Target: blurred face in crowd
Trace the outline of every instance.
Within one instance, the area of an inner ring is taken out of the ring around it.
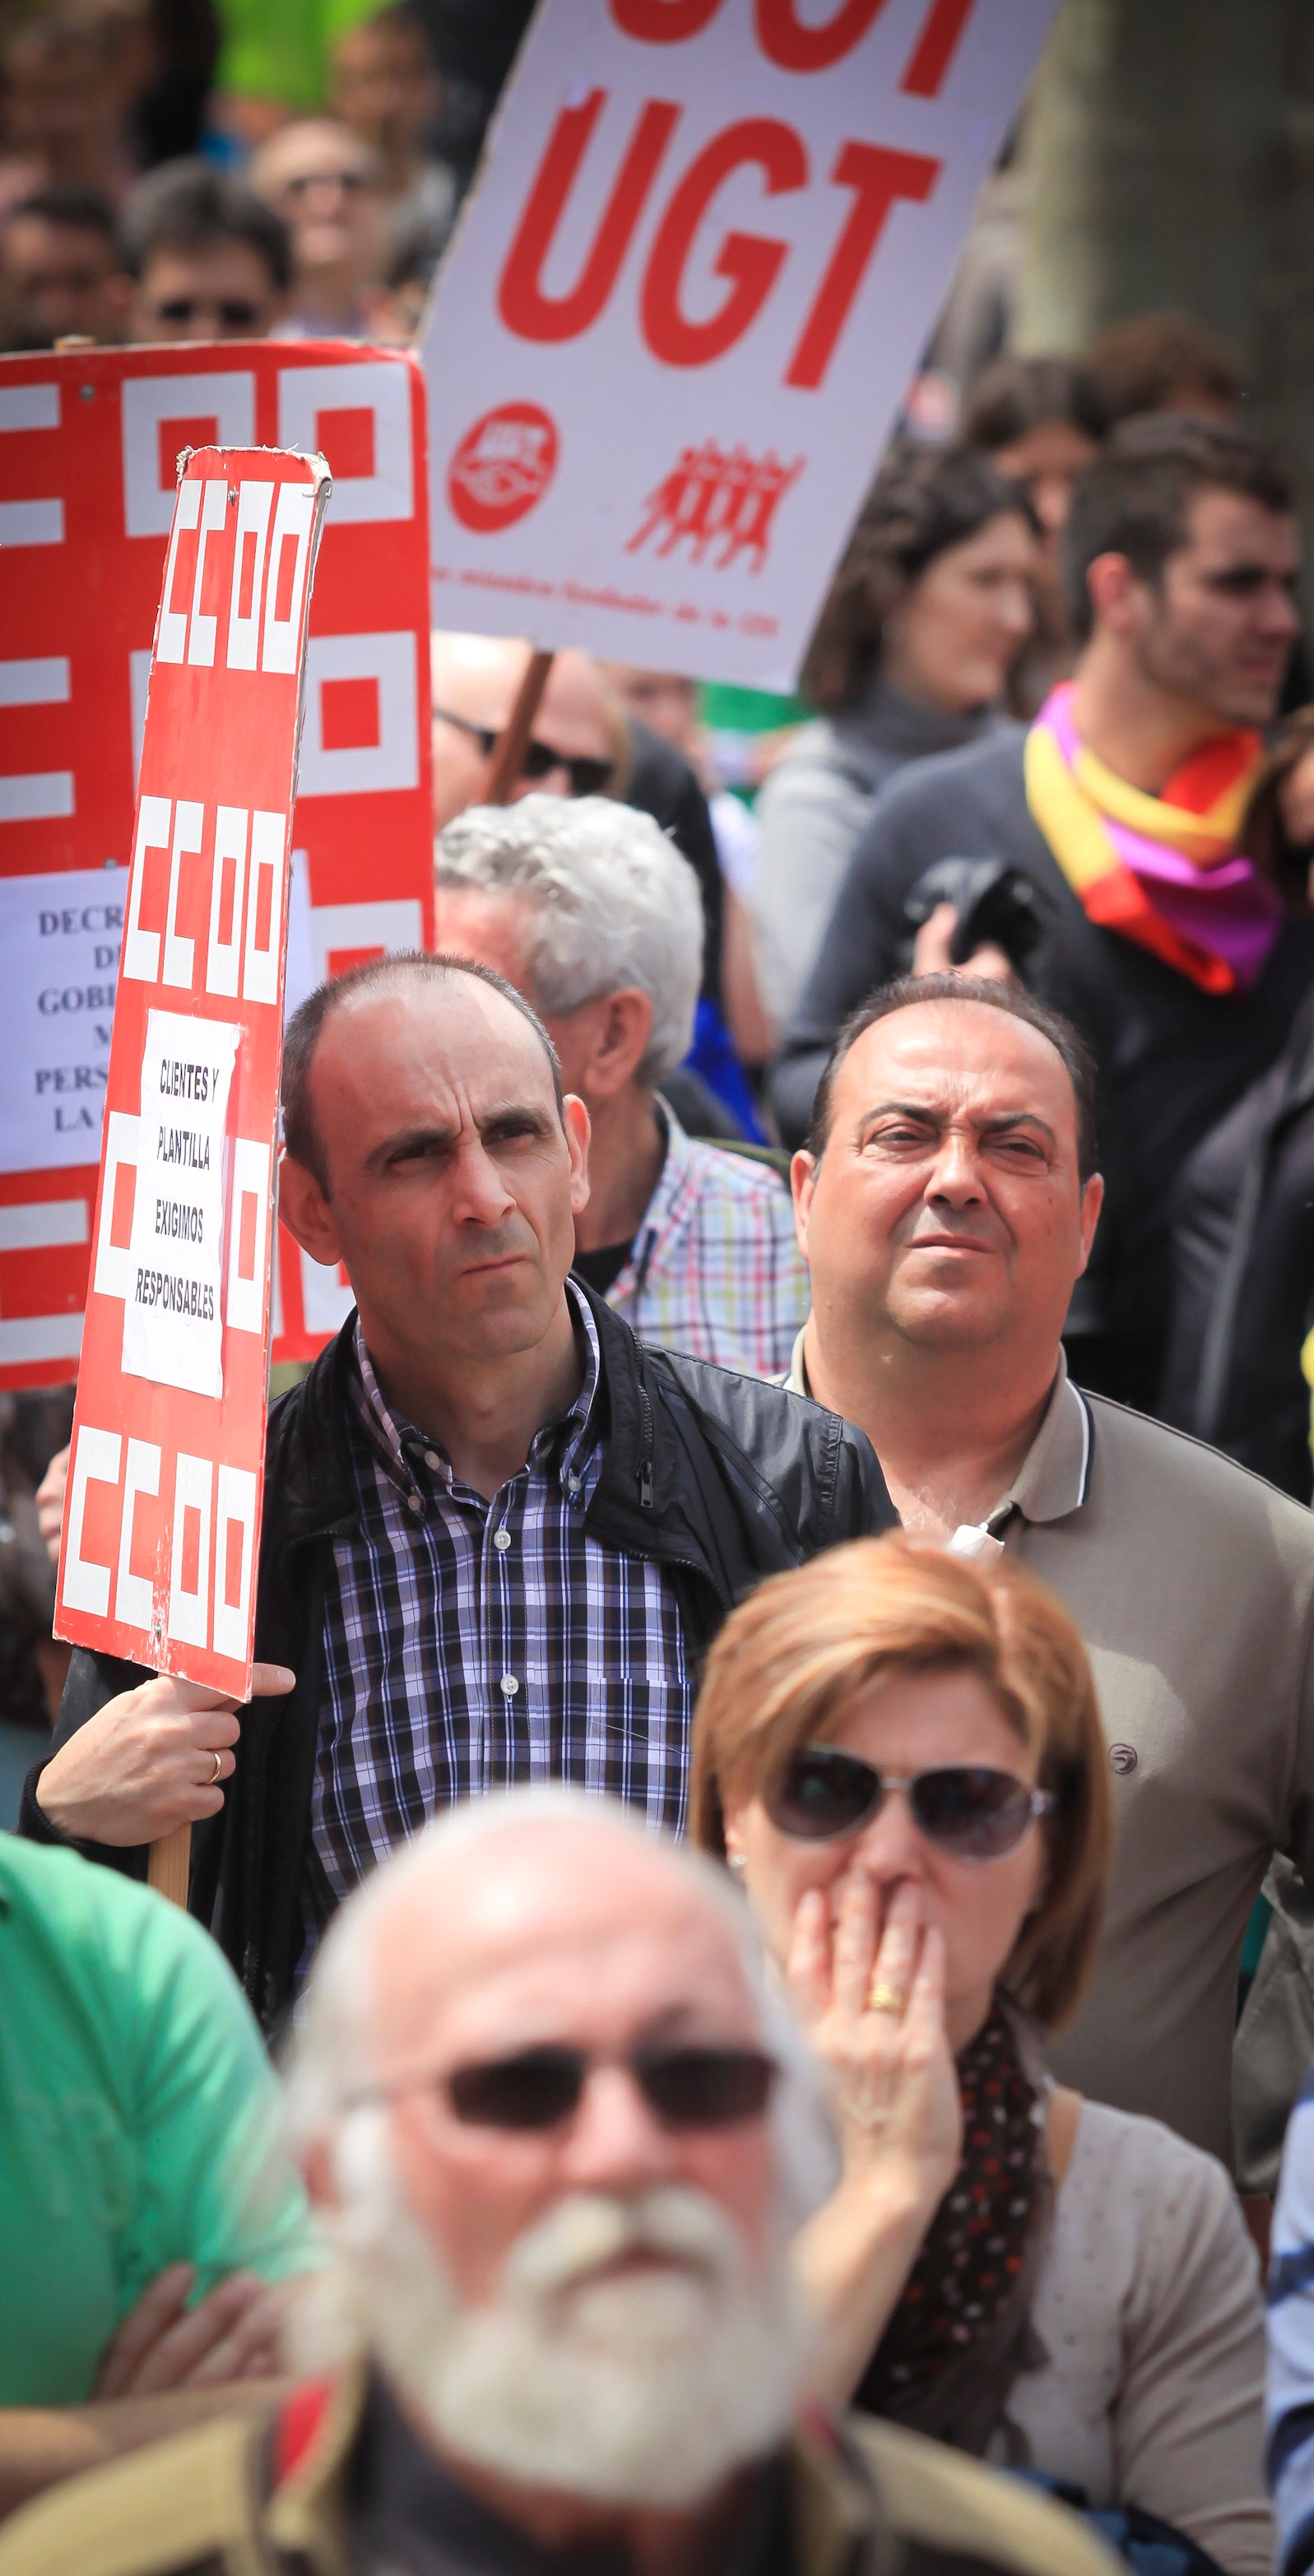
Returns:
[[[77,333],[107,345],[123,339],[129,288],[112,241],[96,227],[58,223],[39,215],[18,213],[0,229],[0,314],[10,346],[49,347],[59,338]]]
[[[1025,1351],[1056,1349],[1074,1282],[1086,1266],[1102,1195],[1100,1180],[1079,1181],[1076,1101],[1059,1053],[1040,1032],[983,1003],[929,1002],[910,1006],[873,1025],[851,1048],[836,1077],[828,1139],[821,1160],[799,1153],[792,1166],[799,1241],[810,1266],[814,1314],[820,1334],[899,1341],[928,1351],[981,1350],[1009,1341]]]
[[[1186,543],[1169,556],[1157,586],[1138,580],[1122,556],[1106,556],[1091,567],[1090,585],[1098,616],[1124,637],[1143,676],[1158,688],[1190,701],[1224,725],[1263,726],[1273,719],[1298,625],[1294,593],[1300,560],[1295,518],[1273,512],[1243,495],[1217,489],[1201,492],[1190,509]]]
[[[3,49],[6,140],[14,157],[33,160],[45,178],[103,185],[118,156],[118,127],[122,102],[109,52],[93,33],[42,30],[39,20],[13,34]]]
[[[312,2190],[326,2211],[333,2262],[336,2206],[346,2200],[356,2307],[366,2312],[383,2365],[444,2447],[528,2486],[631,2503],[691,2501],[784,2429],[797,2345],[781,2253],[778,2185],[766,2102],[713,2126],[673,2126],[646,2097],[630,2064],[637,2051],[762,2050],[760,2020],[731,1932],[662,1854],[586,1822],[506,1827],[449,1860],[440,1879],[403,1886],[375,1926],[370,1972],[370,2144],[329,2142],[309,2159]],[[543,2049],[578,2052],[584,2063],[576,2096],[533,2125],[499,2125],[495,2110],[506,2064]]]
[[[345,126],[317,118],[287,125],[262,149],[252,166],[252,184],[290,227],[297,284],[312,299],[318,288],[331,295],[358,291],[379,277],[382,259],[381,170],[376,154]]]
[[[238,238],[225,238],[195,248],[163,245],[151,254],[133,293],[130,311],[130,337],[137,341],[174,343],[266,337],[283,310],[283,300],[266,263],[254,246]]]
[[[334,51],[330,83],[331,114],[393,167],[401,167],[419,157],[439,103],[439,87],[421,26],[388,9],[342,38]]]
[[[508,722],[531,649],[518,641],[436,633],[431,642],[435,824],[438,831],[469,806],[486,801],[497,736]],[[602,792],[611,776],[623,743],[623,713],[600,668],[582,653],[567,651],[556,654],[532,727],[525,769],[508,802],[535,791],[563,796]]]
[[[1025,490],[1040,524],[1042,548],[1048,560],[1053,558],[1059,536],[1066,521],[1075,481],[1098,452],[1097,443],[1071,421],[1059,419],[1038,423],[1005,448],[992,452],[990,461],[999,473]]]
[[[911,698],[951,713],[965,713],[993,703],[1001,696],[1009,671],[1034,625],[1031,585],[1038,559],[1037,543],[1024,517],[1009,511],[988,522],[971,537],[938,553],[883,624],[881,669],[884,679]]]
[[[698,683],[679,674],[612,664],[606,666],[607,674],[630,714],[688,756],[698,728]]]
[[[290,1159],[284,1163],[280,1206],[298,1239],[317,1260],[346,1267],[372,1350],[428,1349],[439,1334],[448,1349],[492,1360],[538,1346],[556,1319],[574,1251],[574,1216],[586,1203],[587,1114],[576,1100],[558,1115],[549,1061],[539,1038],[513,1004],[475,979],[457,974],[440,982],[401,977],[350,999],[326,1022],[315,1049],[309,1086],[328,1188]]]
[[[1039,1894],[1045,1869],[1043,1835],[1034,1819],[1013,1851],[988,1862],[956,1857],[919,1831],[906,1797],[893,1791],[859,1830],[827,1842],[795,1839],[780,1831],[757,1793],[731,1808],[726,1817],[727,1848],[742,1859],[748,1893],[772,1954],[783,1964],[788,1955],[800,1905],[815,1890],[833,1930],[842,1894],[853,1877],[864,1877],[876,1891],[878,1922],[883,1923],[896,1888],[907,1884],[916,1890],[920,1923],[940,1930],[945,1942],[947,2024],[954,2049],[962,2047],[986,2017],[995,1983]],[[839,1749],[885,1772],[909,1773],[960,1765],[998,1770],[1035,1787],[1035,1760],[982,1677],[963,1669],[901,1670],[895,1666],[877,1681],[867,1683],[808,1740]]]

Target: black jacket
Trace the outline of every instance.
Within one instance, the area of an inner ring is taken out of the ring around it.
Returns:
[[[677,1590],[691,1662],[699,1662],[729,1609],[759,1578],[794,1566],[832,1544],[896,1522],[873,1450],[862,1433],[810,1401],[697,1360],[642,1347],[611,1309],[585,1288],[601,1338],[605,1458],[585,1524],[596,1539],[666,1566]],[[354,1313],[302,1383],[276,1402],[269,1421],[255,1635],[256,1660],[285,1664],[298,1676],[292,1695],[250,1703],[223,1813],[194,1831],[190,1907],[214,1931],[266,2025],[288,2002],[302,1939],[301,1905],[320,1714],[324,1594],[334,1538],[356,1526],[357,1510],[345,1425]],[[146,1677],[136,1666],[78,1648],[73,1655],[54,1741],[55,1750],[111,1697]],[[25,1786],[19,1830],[44,1842],[61,1840],[35,1803],[36,1765]],[[144,1877],[148,1853],[83,1844],[87,1856]]]
[[[677,748],[634,717],[628,717],[628,757],[615,790],[627,804],[652,816],[693,868],[698,878],[704,917],[704,941],[701,991],[719,1005],[721,992],[723,893],[720,866],[708,803],[691,764]]]
[[[855,851],[812,976],[772,1077],[771,1097],[785,1142],[801,1141],[830,1042],[846,1015],[902,966],[909,932],[902,905],[913,884],[935,862],[946,857],[1003,858],[1031,880],[1048,906],[1052,927],[1029,980],[1039,997],[1074,1020],[1093,1050],[1098,1071],[1101,1157],[1108,1189],[1090,1280],[1090,1329],[1122,1336],[1143,1350],[1143,1376],[1110,1390],[1149,1410],[1154,1400],[1167,1320],[1170,1257],[1167,1200],[1177,1173],[1193,1148],[1276,1057],[1314,971],[1314,923],[1287,921],[1254,988],[1228,997],[1211,996],[1141,947],[1089,921],[1026,806],[1022,728],[1014,726],[962,751],[919,762],[899,773],[882,795]]]
[[[1314,998],[1311,992],[1292,1025],[1283,1054],[1199,1146],[1181,1173],[1173,1204],[1174,1300],[1161,1409],[1164,1419],[1204,1439],[1307,1504],[1311,1499],[1310,1392],[1299,1365],[1302,1344],[1314,1318]]]

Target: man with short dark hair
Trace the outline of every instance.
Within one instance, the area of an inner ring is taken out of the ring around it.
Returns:
[[[902,1522],[967,1555],[1013,1550],[1067,1602],[1092,1654],[1118,1810],[1115,1864],[1099,1968],[1078,2020],[1053,2053],[1063,2081],[1122,2108],[1159,2117],[1210,2153],[1229,2156],[1231,2055],[1241,1946],[1256,1895],[1274,1852],[1291,1852],[1314,1889],[1314,1520],[1308,1512],[1196,1442],[1072,1385],[1059,1336],[1101,1218],[1089,1065],[1077,1032],[1016,987],[943,976],[892,985],[845,1025],[818,1093],[816,1128],[792,1169],[800,1241],[811,1272],[813,1303],[789,1380],[867,1431]],[[1278,2127],[1304,2071],[1302,2064],[1268,2070]]]
[[[1050,926],[1027,980],[1079,1025],[1095,1055],[1101,1081],[1101,1140],[1111,1197],[1097,1254],[1099,1308],[1086,1287],[1084,1370],[1132,1402],[1153,1402],[1166,1323],[1169,1258],[1164,1202],[1183,1158],[1276,1054],[1314,968],[1314,926],[1291,917],[1241,847],[1241,828],[1294,638],[1298,543],[1290,483],[1266,452],[1239,431],[1161,416],[1126,425],[1077,483],[1063,541],[1066,592],[1083,644],[1074,679],[1054,690],[1032,726],[918,765],[885,791],[855,855],[772,1089],[783,1132],[801,1139],[826,1051],[837,1027],[866,994],[907,963],[913,935],[904,904],[927,871],[944,858],[1002,860],[1033,885]]]
[[[0,337],[10,350],[49,348],[65,336],[84,336],[102,345],[123,339],[129,288],[118,250],[115,220],[107,198],[95,190],[66,182],[51,184],[21,199],[0,226]]]
[[[125,211],[121,231],[124,260],[133,282],[128,335],[133,341],[169,343],[267,337],[283,312],[292,274],[289,235],[280,217],[239,180],[198,160],[169,163],[139,184]]]
[[[695,1668],[722,1619],[752,1581],[893,1517],[866,1439],[814,1405],[699,1361],[644,1349],[604,1303],[570,1278],[576,1213],[587,1202],[588,1111],[562,1088],[552,1045],[528,1004],[494,972],[457,960],[415,954],[362,966],[311,996],[289,1024],[279,1215],[313,1259],[347,1269],[359,1310],[270,1418],[256,1621],[257,1689],[292,1697],[237,1719],[223,1696],[75,1650],[52,1757],[28,1778],[21,1828],[140,1872],[145,1843],[183,1823],[195,1824],[191,1908],[212,1926],[266,2020],[292,1996],[335,1906],[383,1855],[446,1805],[517,1779],[563,1777],[633,1803],[654,1826],[682,1827]]]

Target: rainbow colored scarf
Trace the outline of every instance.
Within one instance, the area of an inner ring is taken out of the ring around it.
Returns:
[[[1073,724],[1071,682],[1055,687],[1029,730],[1023,756],[1029,811],[1091,920],[1147,949],[1210,994],[1227,995],[1256,982],[1280,929],[1284,911],[1279,895],[1236,844],[1265,755],[1259,734],[1235,729],[1207,743],[1173,774],[1158,797],[1131,787],[1080,743]]]

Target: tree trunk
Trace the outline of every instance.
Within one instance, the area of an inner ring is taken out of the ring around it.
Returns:
[[[1180,311],[1222,338],[1242,361],[1250,391],[1245,415],[1281,448],[1298,476],[1307,525],[1314,529],[1314,8],[1309,0],[1065,0],[1037,76],[1021,147],[1030,211],[1013,340],[1021,350],[1080,350],[1104,322],[1165,309]]]

